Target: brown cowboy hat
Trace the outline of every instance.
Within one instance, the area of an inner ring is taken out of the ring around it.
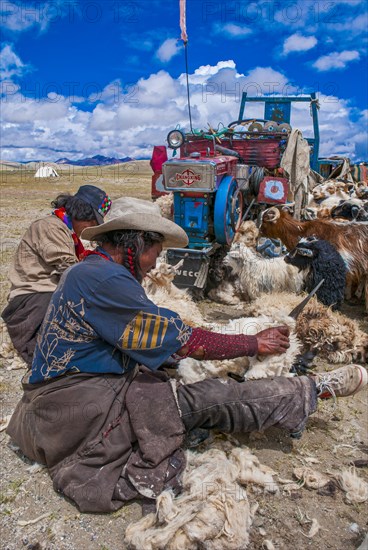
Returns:
[[[184,248],[188,243],[188,237],[184,230],[177,224],[163,217],[159,206],[149,201],[130,197],[123,197],[118,199],[114,200],[110,211],[107,215],[103,224],[93,227],[89,227],[83,230],[81,236],[84,239],[92,241],[98,236],[111,231],[120,230],[124,230],[153,231],[161,234],[164,238],[163,247]]]

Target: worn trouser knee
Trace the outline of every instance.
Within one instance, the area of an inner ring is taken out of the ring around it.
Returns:
[[[52,296],[52,292],[41,292],[37,293],[33,293],[17,296],[11,300],[2,312],[2,316],[4,320],[11,340],[15,348],[29,367],[31,367],[38,334]]]
[[[314,381],[306,376],[290,378],[280,377],[272,379],[266,379],[250,381],[239,383],[231,379],[226,380],[212,379],[178,387],[178,400],[181,411],[182,419],[187,430],[191,430],[195,428],[218,429],[225,432],[248,432],[262,430],[272,426],[283,428],[293,432],[301,432],[304,428],[308,418],[317,408],[317,394]]]

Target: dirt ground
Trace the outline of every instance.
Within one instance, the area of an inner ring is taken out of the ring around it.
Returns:
[[[32,550],[125,550],[124,534],[127,524],[142,517],[139,503],[133,503],[110,515],[80,514],[73,504],[54,492],[46,469],[34,469],[28,459],[12,449],[8,436],[2,430],[0,438],[1,472],[0,522],[1,548],[11,550],[27,549]],[[342,491],[334,485],[329,493],[301,488],[286,495],[281,486],[279,493],[271,494],[254,487],[248,487],[247,492],[251,503],[258,502],[259,506],[250,534],[250,549],[272,548],[265,541],[272,541],[274,549],[355,550],[365,541],[361,549],[367,550],[368,514],[368,503],[348,504]],[[235,435],[239,442],[248,445],[262,463],[272,468],[278,473],[279,479],[291,479],[294,467],[308,465],[323,473],[333,474],[350,467],[354,460],[368,462],[368,426],[367,401],[368,393],[367,389],[353,397],[339,400],[336,409],[330,402],[324,402],[310,420],[301,441],[293,441],[284,433],[276,429],[268,430],[263,434]],[[105,189],[114,199],[124,194],[145,198],[150,198],[150,170],[146,162],[137,162],[133,169],[111,168],[66,172],[56,180],[37,181],[33,177],[34,172],[4,171],[1,176],[1,230],[2,236],[0,278],[0,307],[4,307],[8,290],[7,271],[16,246],[28,225],[35,219],[49,213],[49,202],[61,191],[75,191],[81,183],[95,184]],[[1,421],[12,412],[21,394],[20,380],[25,371],[21,369],[9,370],[5,363],[0,368]],[[222,320],[241,315],[238,309],[205,301],[199,306],[209,320]],[[368,323],[361,305],[351,306],[345,305],[343,310],[346,315],[359,321],[362,329],[368,330]],[[307,536],[314,518],[320,525],[320,531],[311,539]],[[357,469],[358,475],[368,482],[367,466]],[[329,366],[317,360],[317,367],[320,371]]]

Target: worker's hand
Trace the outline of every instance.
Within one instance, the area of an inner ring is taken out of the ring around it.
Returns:
[[[257,339],[258,347],[258,355],[266,355],[281,354],[285,353],[290,346],[289,337],[289,328],[286,326],[279,326],[263,330],[255,335]]]

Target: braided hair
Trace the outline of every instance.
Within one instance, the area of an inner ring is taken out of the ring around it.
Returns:
[[[111,231],[95,237],[95,240],[99,246],[103,247],[105,243],[109,243],[117,248],[121,249],[123,257],[122,265],[127,268],[136,280],[141,283],[143,278],[139,261],[140,255],[154,244],[164,242],[164,237],[159,233],[150,231],[146,232],[137,230],[117,230],[115,231]]]

